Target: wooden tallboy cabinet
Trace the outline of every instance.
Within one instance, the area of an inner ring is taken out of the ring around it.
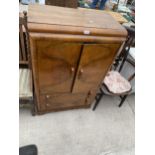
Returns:
[[[30,38],[31,56],[36,102],[36,108],[38,113],[43,113],[68,109],[79,108],[85,108],[89,107],[93,101],[99,86],[114,60],[115,57],[120,47],[125,40],[127,34],[126,30],[109,15],[100,11],[96,11],[88,9],[75,9],[51,6],[31,5],[30,4],[28,14],[28,25]]]

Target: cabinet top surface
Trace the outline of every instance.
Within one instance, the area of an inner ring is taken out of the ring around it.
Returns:
[[[28,16],[28,20],[29,24],[33,23],[34,24],[41,24],[50,26],[53,25],[58,25],[67,26],[68,28],[73,26],[74,27],[90,28],[101,29],[110,29],[118,31],[124,31],[124,28],[112,17],[108,14],[102,11],[98,11],[90,9],[82,9],[80,8],[76,9],[60,7],[44,5],[29,5]]]

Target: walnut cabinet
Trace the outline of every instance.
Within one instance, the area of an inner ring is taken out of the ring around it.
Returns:
[[[52,111],[56,111],[75,108],[85,108],[89,107],[93,101],[99,86],[114,60],[115,57],[126,36],[126,30],[109,15],[101,12],[93,12],[93,10],[63,8],[51,6],[30,5],[28,15],[28,25],[30,38],[31,56],[36,102],[36,108],[38,113],[43,113]]]

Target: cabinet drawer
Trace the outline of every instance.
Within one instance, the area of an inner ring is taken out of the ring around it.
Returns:
[[[88,104],[88,96],[87,94],[75,93],[76,94],[68,93],[57,93],[55,94],[51,94],[41,95],[40,98],[40,105],[41,111],[53,111],[51,110],[55,111],[59,110],[68,109],[84,107],[89,107],[87,106],[91,104]]]

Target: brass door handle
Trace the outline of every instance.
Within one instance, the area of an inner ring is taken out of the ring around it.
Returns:
[[[50,95],[46,95],[46,98],[49,99],[50,97]]]
[[[74,74],[75,70],[74,66],[73,68],[72,66],[70,70],[71,72],[71,76]]]
[[[80,69],[78,76],[79,80],[80,79],[84,71],[82,70],[84,69]]]

